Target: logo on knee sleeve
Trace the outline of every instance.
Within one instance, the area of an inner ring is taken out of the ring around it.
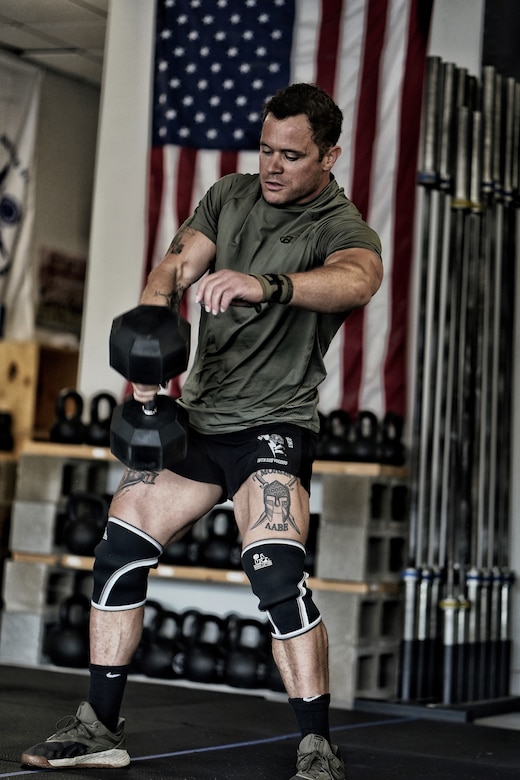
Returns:
[[[263,553],[255,553],[253,556],[253,569],[257,570],[268,567],[274,565],[271,559]]]

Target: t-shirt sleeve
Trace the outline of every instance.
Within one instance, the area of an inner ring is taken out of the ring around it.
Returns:
[[[231,190],[233,182],[236,178],[234,174],[230,174],[215,182],[209,189],[202,198],[191,216],[183,224],[201,232],[214,243],[217,244],[218,223],[221,210],[224,203]]]
[[[354,204],[350,202],[347,207],[340,215],[336,215],[322,223],[317,240],[318,253],[323,261],[334,252],[352,248],[362,248],[371,250],[381,258],[382,254],[382,248],[379,236],[363,219]]]

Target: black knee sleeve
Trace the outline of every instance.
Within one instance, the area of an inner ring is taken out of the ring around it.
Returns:
[[[312,591],[306,587],[307,574],[304,570],[305,550],[303,545],[296,541],[272,539],[264,542],[256,542],[247,546],[242,553],[242,562],[244,570],[250,580],[253,592],[259,598],[259,610],[267,612],[272,628],[272,637],[280,639],[288,639],[307,632],[321,621],[321,614],[312,599]]]
[[[94,581],[92,605],[100,610],[113,611],[131,609],[144,605],[146,598],[148,573],[150,568],[156,567],[163,548],[156,540],[141,530],[117,518],[110,517],[102,540],[96,547],[93,573]]]

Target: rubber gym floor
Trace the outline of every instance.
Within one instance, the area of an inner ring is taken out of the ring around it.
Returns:
[[[293,714],[285,700],[241,693],[144,682],[130,679],[125,695],[123,713],[127,722],[127,746],[132,758],[130,765],[123,769],[32,770],[19,764],[19,756],[24,749],[45,738],[54,731],[55,722],[65,715],[75,712],[86,691],[87,674],[0,665],[0,779],[34,775],[58,776],[63,780],[70,778],[146,780],[287,780],[292,776],[298,738]],[[508,780],[520,777],[520,753],[516,731],[471,723],[428,720],[407,714],[386,714],[354,710],[332,709],[331,716],[333,741],[340,745],[346,761],[348,780]]]

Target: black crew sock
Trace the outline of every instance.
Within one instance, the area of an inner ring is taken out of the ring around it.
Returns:
[[[289,698],[289,702],[293,708],[301,733],[302,739],[309,734],[317,734],[323,737],[330,743],[329,718],[330,694],[325,694],[316,697],[308,698]]]
[[[113,732],[117,730],[120,710],[128,673],[130,665],[118,666],[105,666],[89,664],[90,682],[88,701],[96,713],[97,717],[109,731]]]

